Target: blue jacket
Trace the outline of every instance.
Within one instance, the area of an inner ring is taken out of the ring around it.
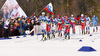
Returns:
[[[92,17],[92,22],[95,23],[96,22],[97,24],[98,18],[96,17]]]
[[[50,24],[51,22],[51,18],[47,18],[49,19],[46,18],[46,20],[47,24]]]
[[[42,17],[44,16],[40,16],[40,19],[45,22],[46,20],[46,16]]]

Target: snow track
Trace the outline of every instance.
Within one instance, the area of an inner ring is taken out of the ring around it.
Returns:
[[[60,37],[52,38],[51,40],[43,41],[45,42],[41,41],[40,41],[42,36],[41,35],[37,37],[36,35],[34,36],[27,35],[26,37],[20,36],[20,38],[16,38],[16,36],[12,37],[12,39],[8,40],[10,39],[6,40],[0,40],[0,56],[99,56],[100,54],[100,31],[96,32],[92,33],[94,32],[91,32],[92,36],[88,35],[90,34],[83,35],[79,34],[78,26],[76,26],[76,33],[74,36],[71,32],[70,35],[71,33],[71,39],[69,40],[64,40],[63,41],[64,37]],[[77,51],[83,46],[90,46],[97,50],[96,52],[81,52]],[[83,42],[79,42],[80,38],[82,41]],[[57,37],[57,34],[56,35]]]

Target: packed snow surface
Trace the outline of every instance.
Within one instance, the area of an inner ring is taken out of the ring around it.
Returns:
[[[94,32],[93,34],[92,30],[93,30],[91,26],[91,32],[92,36],[89,35],[91,34],[81,35],[80,33],[81,29],[80,31],[80,26],[76,26],[76,34],[74,34],[70,33],[71,39],[69,40],[64,40],[63,41],[64,37],[57,37],[57,33],[56,36],[56,38],[52,38],[51,40],[43,41],[45,42],[41,41],[40,41],[42,37],[40,36],[35,35],[33,36],[29,35],[25,36],[27,37],[19,36],[21,38],[16,38],[16,36],[12,37],[11,38],[13,39],[4,40],[0,40],[0,56],[99,56],[100,54],[100,30],[97,31],[99,32]],[[77,51],[83,46],[89,46],[95,49],[97,51],[91,52],[83,52]],[[79,42],[80,38],[82,41],[83,42]],[[72,32],[72,29],[69,31]]]

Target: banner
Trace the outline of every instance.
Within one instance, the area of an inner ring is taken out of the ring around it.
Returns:
[[[6,0],[6,1],[1,9],[2,10],[2,15],[4,19],[6,17],[6,18],[11,18],[12,19],[16,17],[21,17],[24,16],[24,17],[27,17],[25,13],[21,8],[19,5],[16,0]],[[4,17],[4,16],[6,16]]]

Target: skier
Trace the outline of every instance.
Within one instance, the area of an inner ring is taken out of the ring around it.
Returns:
[[[46,39],[46,22],[45,24],[46,19],[45,12],[42,12],[42,15],[40,16],[41,24],[42,28],[43,26],[42,33],[42,37],[41,42],[42,40],[45,41]]]
[[[91,22],[90,17],[87,16],[87,14],[85,15],[86,21],[86,34],[90,34],[90,24]]]
[[[82,13],[81,16],[79,20],[81,22],[82,34],[83,35],[84,34],[85,36],[85,25],[86,19]],[[79,22],[79,24],[80,24],[80,23]]]
[[[53,13],[51,17],[52,25],[51,29],[52,33],[52,37],[56,38],[55,37],[56,27],[56,24],[57,20],[55,19]]]
[[[65,39],[66,39],[68,35],[68,39],[70,39],[70,25],[72,24],[70,19],[68,19],[68,16],[65,16],[64,25],[64,31]]]
[[[73,16],[73,13],[70,18],[72,25],[72,31],[75,35],[75,20],[77,20],[76,17]]]
[[[58,38],[60,36],[61,37],[62,35],[61,30],[62,32],[63,23],[63,19],[64,18],[60,17],[59,13],[57,16],[58,28]]]
[[[50,34],[51,24],[51,20],[50,15],[51,14],[47,13],[46,20],[46,27],[47,35],[47,39],[48,37],[50,41]]]
[[[92,18],[93,28],[93,32],[95,32],[95,25],[96,27],[96,31],[98,31],[97,23],[98,19],[99,18],[94,15]]]

